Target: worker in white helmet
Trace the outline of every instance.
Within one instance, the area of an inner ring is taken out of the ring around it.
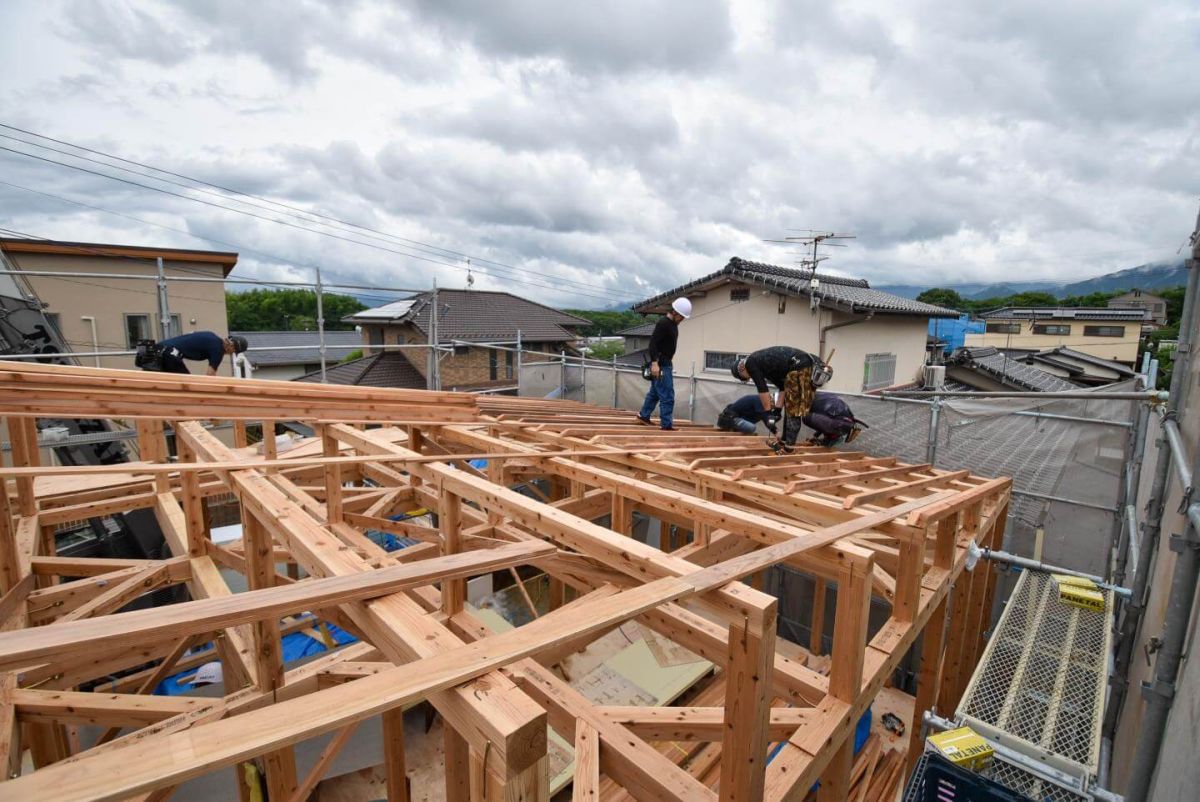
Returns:
[[[659,407],[661,430],[674,431],[673,422],[674,392],[672,362],[676,350],[678,335],[678,324],[692,315],[692,306],[689,300],[681,297],[674,300],[669,311],[657,321],[649,342],[648,351],[649,362],[648,377],[651,383],[638,417],[643,424],[652,425],[651,416],[656,406]]]

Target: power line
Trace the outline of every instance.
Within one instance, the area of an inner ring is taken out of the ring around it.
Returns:
[[[0,123],[0,128],[4,128],[125,163],[168,175],[225,192],[262,201],[287,210],[385,237],[433,251],[482,262],[506,269],[526,272],[559,281],[559,277],[552,274],[540,273],[482,257],[403,237],[317,212],[300,208],[261,196],[217,184],[91,148],[16,127],[11,125]],[[28,142],[4,135],[0,135],[38,147],[54,150],[46,146]],[[85,158],[74,154],[73,158]],[[122,169],[116,165],[105,165]],[[146,174],[128,171],[138,175]]]
[[[470,271],[469,267],[432,258],[413,246],[384,240],[387,244],[408,250],[396,250],[361,240],[343,236],[327,231],[310,228],[282,220],[165,189],[39,155],[0,145],[0,150],[108,179],[190,201],[316,234],[459,270]],[[610,300],[628,300],[638,296],[628,292],[564,278],[474,257],[479,261],[496,266],[476,268],[492,277],[563,292]],[[0,133],[2,137],[73,158],[110,168],[124,171],[140,177],[171,184],[193,191],[206,192],[226,200],[241,203],[274,213],[282,213],[314,225],[329,225],[284,212],[280,212],[255,204],[164,179],[66,152],[6,135]],[[524,279],[510,273],[538,276],[554,282],[549,284]],[[410,242],[418,242],[393,235],[383,234],[383,236]],[[419,243],[424,247],[451,253],[455,252]],[[343,224],[369,231],[375,231],[351,224]],[[381,239],[367,234],[362,236],[377,240]],[[603,294],[587,293],[582,290],[592,290]],[[264,199],[269,203],[275,202]]]

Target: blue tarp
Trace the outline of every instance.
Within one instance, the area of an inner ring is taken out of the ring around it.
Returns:
[[[964,347],[965,338],[966,334],[979,334],[984,333],[985,327],[984,321],[980,320],[972,321],[969,315],[965,314],[956,319],[943,319],[931,318],[928,322],[928,334],[933,337],[946,342],[945,352],[949,353],[958,348]]]
[[[859,720],[855,728],[854,741],[854,754],[857,755],[862,749],[870,734],[872,719],[872,711],[869,706]],[[772,751],[768,757],[768,765],[784,746],[784,742],[780,742]],[[815,783],[810,790],[815,790],[819,787],[819,783]]]

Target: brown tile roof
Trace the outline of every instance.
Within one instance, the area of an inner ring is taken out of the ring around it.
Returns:
[[[427,389],[426,379],[420,374],[404,354],[392,351],[373,355],[327,367],[326,373],[327,383],[388,388]],[[294,379],[296,381],[320,383],[322,378],[319,370]]]
[[[573,329],[591,324],[586,319],[571,315],[505,292],[469,290],[439,290],[438,332],[440,341],[457,340],[477,342],[515,340],[518,329],[526,342],[561,342],[574,340],[577,336]],[[422,332],[429,334],[432,293],[422,293],[410,299],[413,303],[399,302],[374,309],[366,310],[344,318],[348,322],[367,324],[374,322],[395,324],[412,323]]]

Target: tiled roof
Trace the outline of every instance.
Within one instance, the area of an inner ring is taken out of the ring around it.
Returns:
[[[621,331],[616,332],[616,336],[631,337],[647,337],[651,335],[657,322],[656,320],[652,320],[629,328]]]
[[[633,310],[641,312],[665,311],[667,302],[689,291],[735,279],[795,296],[810,296],[814,293],[809,283],[814,277],[820,282],[815,294],[824,304],[847,311],[943,318],[957,318],[959,313],[945,308],[908,299],[882,291],[871,289],[868,281],[749,261],[734,257],[723,269],[635,305]]]
[[[519,329],[525,342],[564,342],[576,339],[577,335],[572,329],[591,324],[588,320],[503,292],[468,290],[438,290],[438,336],[440,341],[459,340],[478,342],[515,340]],[[348,322],[361,323],[383,322],[395,324],[410,323],[427,335],[430,327],[432,293],[421,293],[407,300],[360,312],[343,319]]]
[[[984,319],[1037,320],[1120,320],[1141,321],[1147,318],[1147,310],[1140,308],[1085,307],[1066,308],[1043,307],[1006,307],[981,314]]]
[[[648,349],[639,349],[617,356],[616,359],[616,364],[623,366],[633,366],[640,369],[645,362],[648,361]]]
[[[1025,364],[1019,360],[1023,355],[1008,354],[994,347],[958,348],[947,361],[948,365],[960,366],[979,371],[991,379],[1018,389],[1040,392],[1057,392],[1079,390],[1078,385],[1033,366]]]
[[[403,354],[392,351],[380,353],[328,367],[326,373],[327,383],[389,388],[426,389],[426,380]],[[322,378],[319,370],[294,379],[296,381],[320,383]]]
[[[1063,346],[1037,352],[1025,358],[1029,360],[1046,358],[1051,359],[1057,356],[1076,361],[1115,371],[1127,379],[1137,375],[1136,371],[1121,363],[1113,360],[1100,357]]]
[[[320,361],[319,344],[319,333],[315,331],[238,331],[230,334],[246,337],[249,346],[248,357],[254,367],[316,363]],[[329,346],[361,346],[361,334],[355,331],[326,331],[327,361],[334,363],[350,353],[350,349],[342,348],[330,349]],[[270,347],[287,347],[292,350],[268,351],[256,350]],[[296,346],[306,346],[302,350]]]

